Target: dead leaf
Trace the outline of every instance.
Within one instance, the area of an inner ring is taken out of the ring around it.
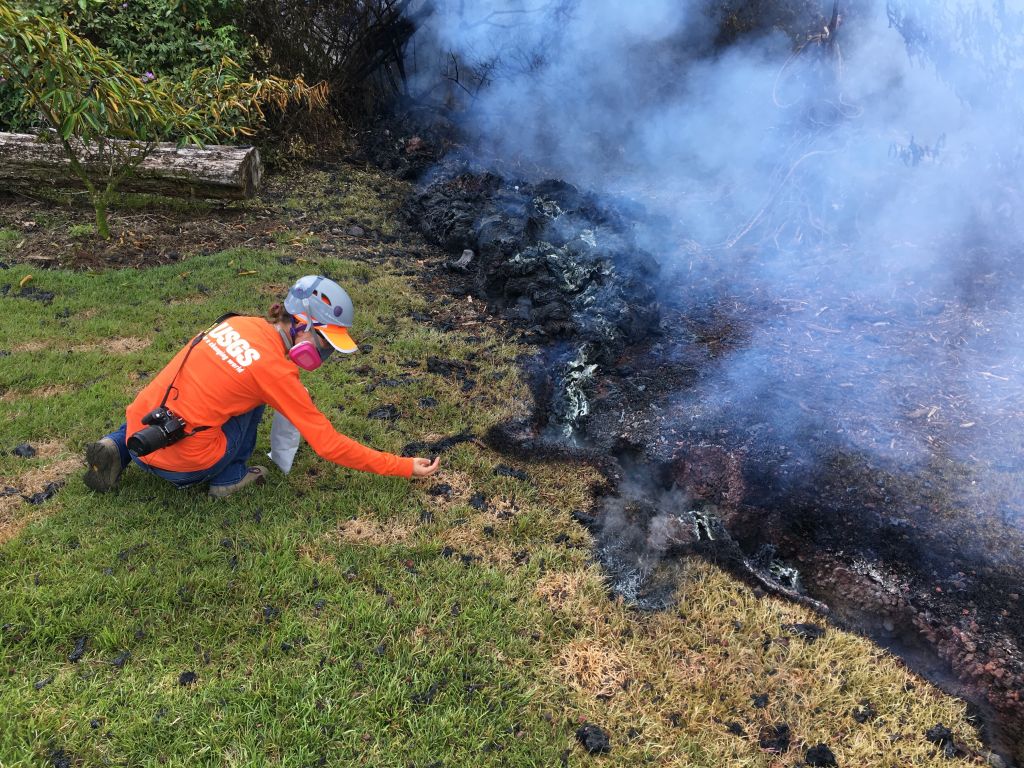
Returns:
[[[25,285],[33,279],[33,275],[29,274],[23,277],[19,282],[19,287],[23,288]]]

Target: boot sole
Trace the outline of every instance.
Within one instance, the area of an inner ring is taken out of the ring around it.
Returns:
[[[101,442],[96,442],[89,445],[86,450],[86,460],[88,468],[83,480],[87,487],[98,492],[106,492],[115,487],[121,473],[120,458],[115,447],[105,445]]]

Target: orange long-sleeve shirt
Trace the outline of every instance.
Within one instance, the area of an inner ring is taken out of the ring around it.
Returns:
[[[297,429],[318,455],[341,466],[384,475],[411,477],[414,460],[374,450],[337,432],[326,417],[317,409],[299,378],[298,367],[287,358],[284,342],[277,328],[261,317],[233,316],[212,328],[194,348],[182,368],[182,362],[190,345],[185,346],[126,409],[128,435],[142,428],[141,418],[159,405],[175,374],[181,369],[167,402],[167,408],[186,421],[187,432],[201,425],[209,428],[141,458],[148,465],[166,470],[184,472],[208,469],[224,455],[227,440],[220,427],[229,419],[267,403],[284,415]]]

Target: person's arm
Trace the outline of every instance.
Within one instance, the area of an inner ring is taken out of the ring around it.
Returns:
[[[407,477],[428,475],[436,471],[437,463],[428,460],[402,457],[372,449],[336,431],[331,423],[316,407],[300,380],[297,372],[290,372],[271,379],[264,383],[263,389],[267,402],[292,423],[317,454],[328,461],[353,469],[384,475]]]

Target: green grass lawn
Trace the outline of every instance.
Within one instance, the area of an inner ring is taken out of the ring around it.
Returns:
[[[646,616],[610,600],[571,510],[586,507],[594,473],[583,466],[514,462],[470,441],[444,454],[442,472],[422,483],[360,474],[325,463],[303,446],[292,473],[223,501],[208,499],[203,489],[181,491],[130,468],[116,493],[95,496],[80,481],[82,447],[121,423],[125,404],[188,338],[226,311],[259,314],[301,274],[321,270],[349,288],[358,309],[354,336],[364,350],[303,377],[315,401],[342,432],[378,448],[397,452],[407,443],[475,431],[525,412],[528,397],[513,362],[522,349],[505,340],[493,323],[471,319],[444,333],[411,318],[414,313],[456,312],[451,302],[429,307],[402,270],[309,252],[288,263],[301,243],[281,242],[277,250],[231,250],[152,269],[85,273],[14,266],[0,270],[0,340],[0,492],[0,548],[0,766],[106,766],[554,766],[562,765],[798,766],[809,746],[827,742],[843,766],[955,765],[924,738],[924,730],[942,721],[966,744],[977,745],[962,702],[939,693],[862,639],[832,629],[816,644],[784,636],[784,623],[817,620],[801,608],[755,595],[711,566],[692,562],[675,611]],[[590,757],[576,743],[574,733],[583,720],[606,726],[613,742],[610,755]],[[475,389],[426,371],[427,356],[474,362]],[[780,756],[759,745],[761,729],[783,721],[792,731],[792,746]],[[370,410],[392,404],[402,416],[394,422],[366,418]],[[501,462],[526,470],[527,480],[494,475]],[[23,498],[60,482],[58,493],[39,505]],[[33,458],[16,457],[10,450],[25,441],[39,449]],[[851,717],[867,701],[876,715],[866,724]],[[269,418],[257,444],[257,458],[268,450]],[[768,692],[767,706],[754,707],[751,696]]]
[[[528,763],[530,754],[557,757],[560,741],[526,706],[545,649],[528,637],[538,618],[515,603],[522,588],[500,571],[463,563],[432,536],[473,508],[455,504],[427,515],[430,496],[407,481],[359,474],[324,463],[305,449],[289,477],[275,472],[269,486],[224,502],[208,499],[202,489],[179,491],[129,468],[116,495],[93,495],[73,473],[57,497],[40,507],[42,519],[0,549],[2,664],[9,676],[0,694],[0,710],[10,715],[0,737],[3,765],[35,764],[61,748],[86,764],[194,764],[197,759],[234,764],[310,764],[325,756],[370,764],[471,763],[490,752]],[[71,455],[118,423],[142,373],[156,371],[184,339],[226,309],[257,313],[299,274],[267,252],[239,251],[161,269],[90,274],[46,272],[25,286],[56,294],[51,303],[18,298],[4,322],[5,356],[0,380],[0,445],[45,444]],[[350,435],[390,451],[427,434],[451,434],[480,424],[481,407],[419,407],[426,396],[453,398],[454,386],[421,370],[425,355],[465,357],[458,335],[444,336],[407,318],[416,301],[395,276],[371,272],[357,262],[317,264],[349,286],[360,310],[358,339],[373,351],[333,362],[307,380],[316,401]],[[349,546],[336,535],[339,524],[356,518],[415,531],[391,545]],[[53,463],[53,449],[43,458],[23,459],[3,451],[0,470],[9,479]],[[484,474],[477,450],[445,455],[446,471]],[[385,402],[397,405],[405,416],[395,425],[365,419],[370,409]],[[516,492],[515,481],[494,477],[477,484],[483,493]],[[9,514],[9,527],[37,510],[23,503]],[[391,377],[406,384],[367,392],[367,383]],[[81,637],[87,638],[79,661],[67,660]],[[27,272],[15,268],[3,276],[17,284]],[[503,353],[489,365],[496,372],[509,366]],[[372,366],[373,374],[353,374],[356,364]],[[192,672],[196,681],[182,686],[181,674]]]

